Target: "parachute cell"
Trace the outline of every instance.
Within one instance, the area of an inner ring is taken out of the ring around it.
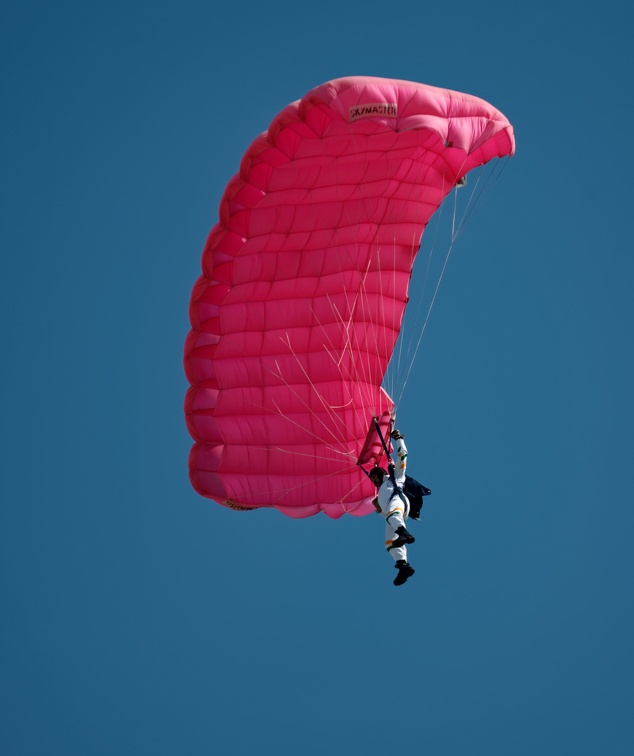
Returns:
[[[245,152],[238,174],[228,184],[220,204],[219,217],[203,249],[202,274],[193,288],[190,305],[191,330],[185,344],[185,371],[191,385],[184,404],[188,428],[195,442],[190,454],[190,482],[199,493],[235,509],[273,507],[295,518],[323,512],[336,519],[346,512],[361,515],[372,511],[373,488],[356,466],[362,450],[367,462],[381,453],[379,445],[366,442],[373,417],[388,418],[395,405],[381,386],[401,326],[413,264],[426,223],[442,201],[471,168],[514,153],[513,130],[506,118],[489,104],[473,96],[409,82],[354,76],[325,83],[283,110]]]

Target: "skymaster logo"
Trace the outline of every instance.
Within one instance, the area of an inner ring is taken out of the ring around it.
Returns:
[[[350,122],[363,118],[372,117],[397,117],[397,103],[369,103],[367,104],[355,106],[350,108]]]

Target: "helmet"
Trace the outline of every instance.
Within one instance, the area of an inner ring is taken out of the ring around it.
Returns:
[[[378,488],[382,483],[384,478],[387,474],[387,471],[385,469],[378,466],[375,466],[368,474],[368,476],[372,482],[374,477],[379,477],[378,485],[376,484],[374,485]]]

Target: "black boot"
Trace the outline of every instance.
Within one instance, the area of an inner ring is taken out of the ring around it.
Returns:
[[[403,546],[407,544],[411,544],[415,542],[415,537],[408,532],[404,526],[400,526],[396,531],[398,538],[395,539],[392,544],[392,548],[398,548]]]
[[[395,565],[395,566],[399,571],[396,577],[393,582],[395,586],[401,585],[405,583],[415,572],[414,568],[405,560],[398,560]]]

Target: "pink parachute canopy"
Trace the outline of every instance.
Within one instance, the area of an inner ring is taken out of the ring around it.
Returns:
[[[356,463],[362,451],[370,463],[381,454],[380,441],[370,438],[373,417],[382,417],[382,428],[395,406],[381,386],[401,325],[412,268],[424,228],[441,201],[470,169],[514,152],[513,130],[506,118],[489,104],[472,96],[411,82],[352,76],[325,83],[281,111],[265,133],[256,138],[243,157],[238,174],[228,183],[219,208],[219,220],[209,235],[202,257],[202,274],[194,286],[190,306],[191,330],[185,343],[185,370],[191,386],[184,403],[188,428],[195,442],[189,460],[191,485],[201,494],[234,509],[273,507],[292,517],[305,517],[323,511],[331,517],[372,512],[374,489]]]

